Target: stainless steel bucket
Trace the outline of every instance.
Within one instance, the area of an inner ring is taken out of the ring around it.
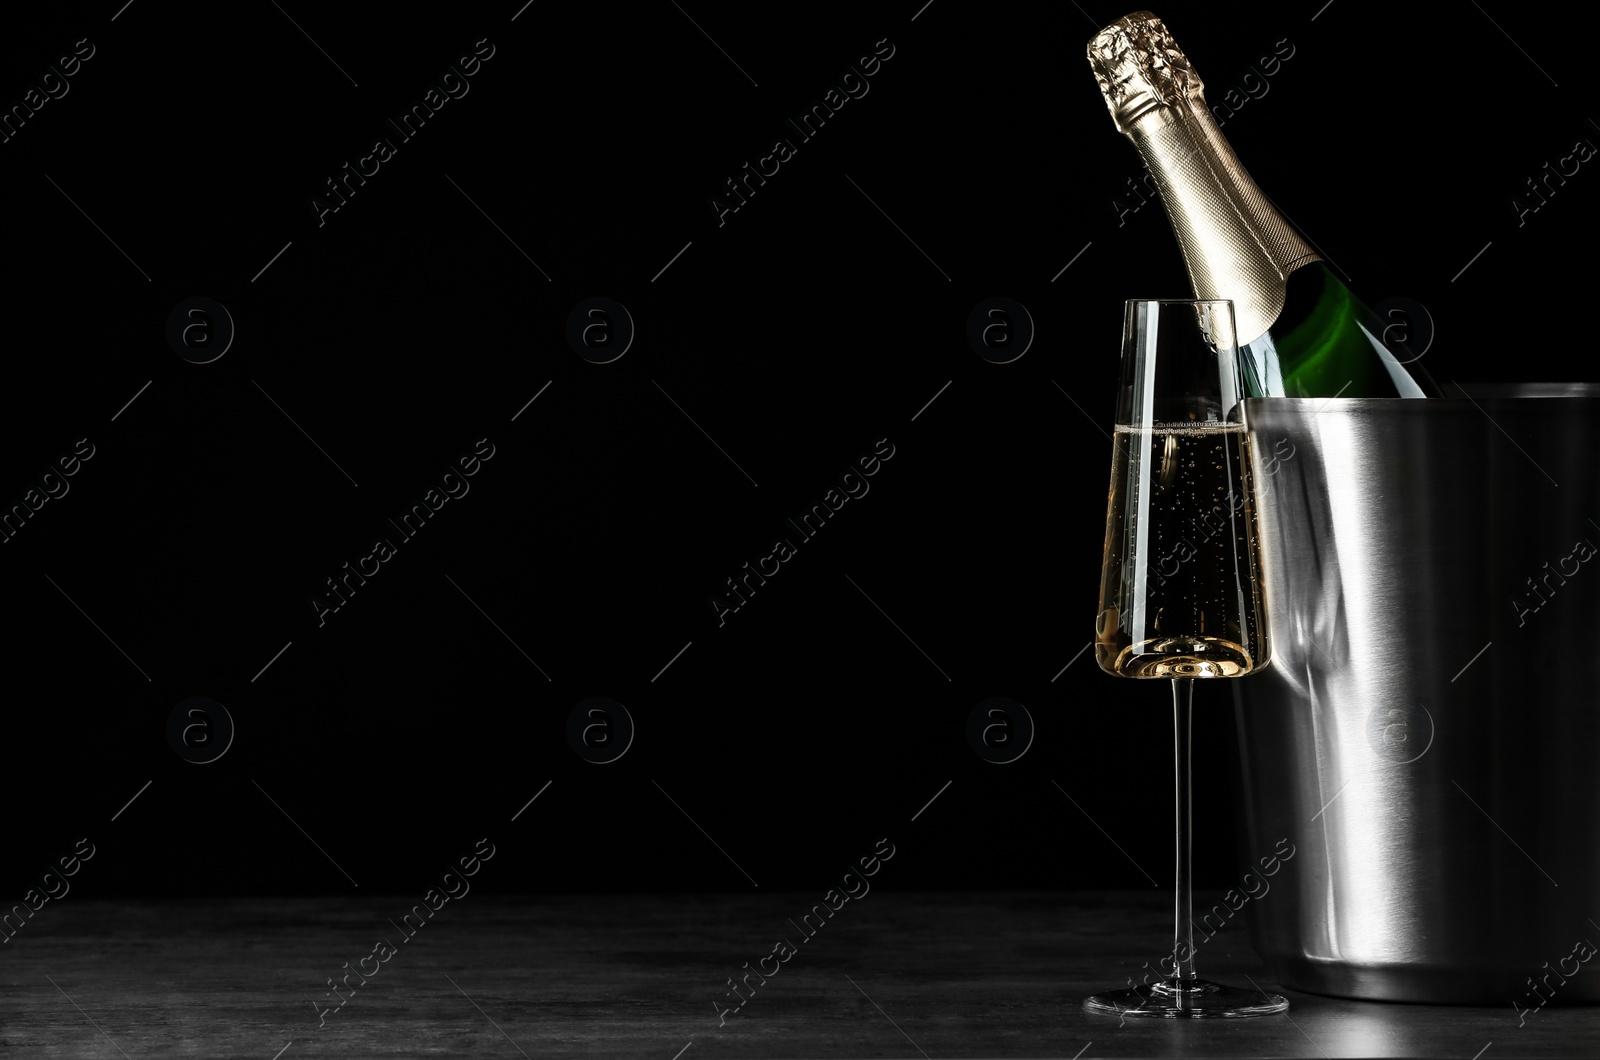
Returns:
[[[1252,941],[1284,986],[1352,998],[1520,1006],[1600,1000],[1600,974],[1574,975],[1600,944],[1600,498],[1600,386],[1563,384],[1516,388],[1469,388],[1470,397],[1428,401],[1252,399],[1245,405],[1256,471],[1272,662],[1264,672],[1233,682],[1241,743],[1248,856],[1269,855],[1285,839],[1295,851],[1252,906]]]

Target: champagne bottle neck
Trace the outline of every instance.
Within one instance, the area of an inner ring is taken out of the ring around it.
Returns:
[[[1236,331],[1241,344],[1254,341],[1266,333],[1284,310],[1287,275],[1301,266],[1321,260],[1261,192],[1239,162],[1197,92],[1197,104],[1180,103],[1150,108],[1124,127],[1157,184],[1198,299],[1231,299],[1234,303]]]

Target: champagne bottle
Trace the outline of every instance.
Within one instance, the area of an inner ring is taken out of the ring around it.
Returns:
[[[1261,192],[1237,160],[1205,102],[1203,84],[1160,20],[1148,11],[1138,11],[1107,26],[1088,45],[1089,60],[1118,129],[1132,140],[1153,179],[1177,239],[1197,299],[1232,299],[1246,387],[1252,396],[1323,397],[1441,397],[1441,391],[1413,355],[1385,340],[1386,324],[1349,289]]]

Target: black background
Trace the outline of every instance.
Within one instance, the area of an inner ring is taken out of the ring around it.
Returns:
[[[1144,888],[1169,885],[1171,720],[1165,686],[1112,680],[1085,653],[1095,606],[1121,300],[1189,292],[1158,203],[1118,216],[1138,157],[1111,125],[1083,45],[1122,9],[1050,5],[715,6],[502,4],[229,6],[115,1],[8,18],[0,60],[8,106],[81,38],[96,53],[0,152],[7,217],[7,350],[0,503],[16,504],[56,456],[87,436],[96,454],[0,551],[7,624],[5,901],[84,836],[100,851],[73,883],[89,896],[422,892],[446,863],[488,836],[500,854],[474,885],[505,891],[819,889],[884,836],[899,854],[877,883],[894,888]],[[1172,3],[1159,11],[1218,101],[1282,40],[1294,51],[1223,130],[1259,184],[1373,304],[1401,295],[1426,306],[1436,334],[1426,362],[1439,381],[1592,380],[1592,341],[1580,332],[1600,182],[1587,164],[1520,227],[1510,196],[1543,165],[1600,136],[1579,88],[1586,56],[1551,37],[1544,9],[1459,10],[1311,3]],[[1226,686],[1198,691],[1198,882],[1223,887],[1255,858],[1235,838],[1236,735]],[[706,598],[882,437],[895,449],[870,486],[721,628]],[[496,456],[321,628],[307,600],[480,437]],[[860,57],[886,38],[895,52],[850,103],[723,226],[706,200]],[[308,199],[479,39],[496,49],[470,84],[320,227]],[[1039,729],[1027,756],[1004,767],[982,762],[964,738],[968,711],[995,694],[1022,702]],[[220,300],[238,327],[228,354],[207,366],[182,361],[164,338],[168,312],[192,294]],[[593,694],[626,704],[639,734],[620,762],[591,765],[566,744],[567,712]],[[172,706],[197,694],[224,703],[238,727],[228,754],[207,766],[182,761],[165,739]],[[564,340],[567,312],[593,294],[624,303],[638,334],[620,361],[588,364]],[[1021,360],[989,364],[966,345],[966,314],[991,294],[1025,304],[1038,334]]]

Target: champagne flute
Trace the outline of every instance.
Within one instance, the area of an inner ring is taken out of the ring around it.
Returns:
[[[1231,300],[1129,300],[1125,308],[1120,382],[1095,649],[1100,668],[1119,677],[1171,679],[1175,727],[1176,887],[1173,971],[1159,982],[1093,995],[1083,1003],[1092,1012],[1177,1018],[1257,1016],[1287,1011],[1288,1002],[1281,996],[1220,985],[1195,976],[1192,929],[1190,737],[1192,688],[1195,679],[1240,677],[1264,668],[1269,660],[1248,437],[1245,424]]]

